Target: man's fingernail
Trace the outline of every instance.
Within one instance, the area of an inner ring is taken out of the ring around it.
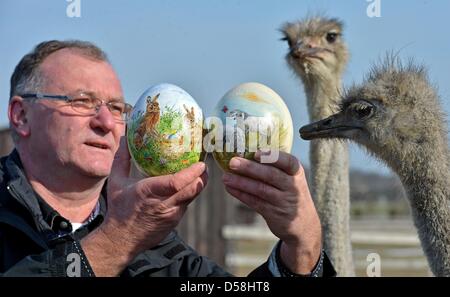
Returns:
[[[238,169],[240,165],[240,161],[236,158],[232,158],[229,164],[229,167],[232,169]]]

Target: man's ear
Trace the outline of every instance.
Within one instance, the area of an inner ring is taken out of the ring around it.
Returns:
[[[28,107],[22,98],[18,96],[13,96],[10,101],[8,108],[8,115],[10,123],[11,128],[14,129],[17,134],[22,137],[28,137],[30,133],[30,128],[29,123],[27,117]]]

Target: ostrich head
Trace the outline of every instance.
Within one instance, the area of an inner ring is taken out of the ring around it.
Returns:
[[[407,65],[402,65],[400,61],[389,55],[384,61],[374,67],[361,85],[355,85],[346,91],[338,113],[320,121],[305,126],[300,129],[301,138],[308,140],[319,138],[340,138],[353,140],[367,148],[371,153],[385,161],[395,170],[413,163],[424,162],[424,155],[443,159],[447,153],[447,129],[445,121],[445,116],[440,105],[437,93],[434,87],[430,84],[424,67],[415,65],[412,61]]]
[[[286,57],[287,62],[292,68],[305,82],[310,78],[324,78],[340,76],[344,69],[348,59],[348,52],[345,44],[342,38],[342,22],[333,18],[315,17],[313,18],[308,18],[299,22],[287,23],[282,27],[281,31],[286,36],[282,39],[287,41],[289,45],[289,51]]]

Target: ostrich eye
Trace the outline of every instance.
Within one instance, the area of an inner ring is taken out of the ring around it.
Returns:
[[[288,43],[289,47],[292,47],[293,43],[292,42],[287,36],[284,37],[279,40],[286,41]]]
[[[338,34],[339,33],[333,32],[329,32],[328,34],[327,32],[326,39],[329,43],[333,43],[337,40]]]
[[[352,108],[353,113],[360,119],[368,118],[369,117],[373,114],[375,107],[372,105],[368,103],[363,103],[365,104],[355,104]]]

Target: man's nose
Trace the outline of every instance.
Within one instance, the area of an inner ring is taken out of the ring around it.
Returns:
[[[102,104],[103,105],[99,106],[96,114],[93,118],[91,122],[92,127],[95,128],[99,128],[103,130],[104,132],[108,132],[114,129],[116,124],[117,124],[117,121],[111,112],[106,105]]]

